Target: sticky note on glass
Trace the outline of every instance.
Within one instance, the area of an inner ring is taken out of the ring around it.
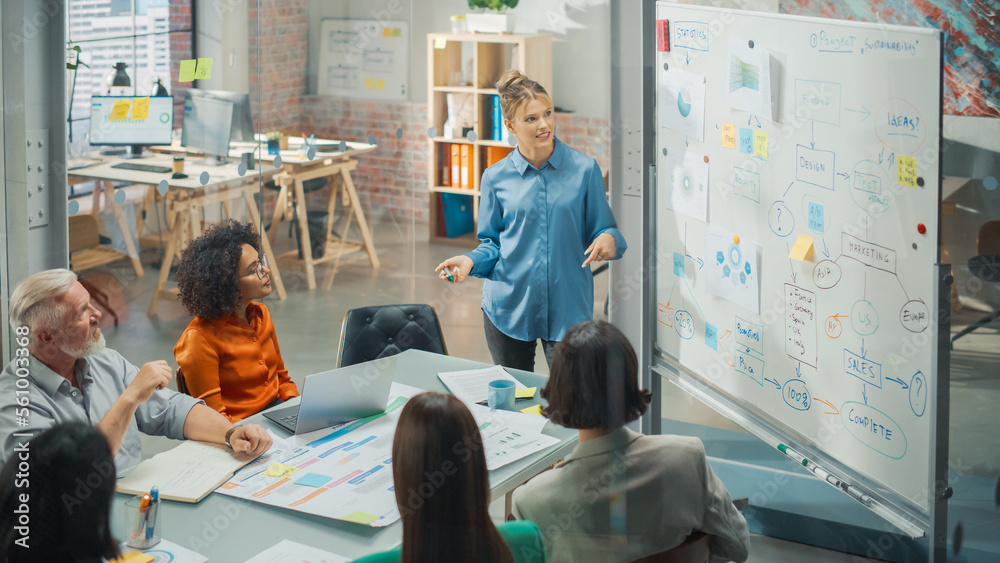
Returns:
[[[800,234],[789,255],[790,258],[800,261],[812,261],[813,255],[813,238],[808,235]]]
[[[535,405],[521,410],[521,412],[527,414],[542,415],[541,410],[541,404]]]
[[[445,49],[447,45],[447,39],[443,37],[438,37],[434,39],[433,46],[436,49]]]
[[[366,78],[365,81],[365,88],[368,89],[373,89],[375,86],[375,80],[372,78]]]
[[[392,37],[398,38],[402,36],[402,32],[401,28],[397,27],[396,28],[392,28]]]
[[[263,475],[271,477],[286,478],[298,471],[298,468],[281,463],[274,463],[264,471]]]
[[[197,64],[197,59],[191,59],[189,60],[182,60],[180,63],[178,82],[192,82],[195,78],[195,71]]]
[[[211,78],[213,61],[213,58],[199,58],[197,61],[197,65],[195,73],[195,78],[200,79],[207,79]]]
[[[359,511],[356,511],[340,518],[342,520],[367,525],[379,519],[378,516]]]
[[[710,323],[706,323],[705,328],[705,345],[717,351],[717,342],[718,336],[716,327]]]
[[[735,125],[732,123],[723,123],[721,127],[722,135],[722,147],[732,149],[736,148],[736,138]]]
[[[386,27],[387,28],[383,28],[383,32],[382,36],[385,38],[391,38],[392,36],[392,28]]]
[[[685,271],[684,256],[676,252],[673,255],[673,273],[677,276],[682,278],[685,277]]]
[[[761,158],[766,159],[768,158],[768,133],[764,131],[756,130],[753,132],[754,136],[754,155]]]
[[[753,146],[754,142],[753,137],[753,131],[748,128],[740,128],[739,145],[740,153],[753,154]]]
[[[375,84],[375,88],[379,90],[384,90],[385,86],[385,80],[383,79],[378,79]]]
[[[149,97],[142,97],[140,98],[134,98],[132,101],[131,115],[130,120],[140,120],[148,118],[149,104]]]
[[[529,399],[534,397],[537,387],[529,387],[531,388],[519,389],[515,389],[515,399]]]
[[[916,158],[905,156],[897,156],[896,160],[897,166],[897,184],[912,188],[917,188],[916,180],[917,176],[916,169]]]
[[[118,121],[125,120],[128,116],[129,110],[132,99],[126,99],[124,100],[116,100],[109,117],[109,121]]]

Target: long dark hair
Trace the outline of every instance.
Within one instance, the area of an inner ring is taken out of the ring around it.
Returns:
[[[112,559],[120,555],[118,544],[111,534],[109,520],[112,496],[116,479],[116,470],[107,440],[103,433],[88,424],[73,422],[56,426],[31,439],[25,452],[14,451],[0,473],[0,561],[19,562],[78,560],[105,558]],[[19,526],[26,526],[29,530],[26,549],[23,533]],[[26,524],[22,517],[25,508],[27,504]],[[27,495],[27,503],[21,503],[22,495]]]
[[[426,391],[408,400],[401,413],[392,446],[392,462],[396,501],[403,521],[402,563],[438,561],[463,561],[513,563],[513,555],[489,517],[489,482],[481,436],[474,418],[466,406],[454,396]]]

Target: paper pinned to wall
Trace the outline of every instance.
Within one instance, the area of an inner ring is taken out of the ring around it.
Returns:
[[[660,117],[659,124],[682,133],[699,141],[704,141],[705,103],[705,81],[703,76],[692,74],[677,68],[674,64],[667,70],[659,70],[659,88],[660,102],[658,106]]]
[[[710,228],[706,234],[706,246],[705,267],[707,278],[706,285],[709,292],[729,300],[755,313],[759,313],[759,285],[760,281],[759,268],[759,246],[743,239],[735,243],[733,234],[719,229]]]
[[[695,153],[676,150],[670,150],[666,156],[661,155],[657,158],[665,159],[664,172],[658,181],[662,187],[660,196],[668,208],[705,222],[707,221],[709,168],[703,156]]]
[[[748,42],[735,40],[728,43],[727,57],[729,78],[726,90],[726,104],[735,109],[746,111],[774,122],[772,108],[772,77],[769,50],[760,46],[749,47]]]

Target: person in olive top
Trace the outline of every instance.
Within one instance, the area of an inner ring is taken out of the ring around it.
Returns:
[[[497,563],[541,563],[545,561],[545,550],[538,527],[530,522],[508,522],[495,527],[488,513],[490,491],[482,438],[473,415],[461,401],[452,395],[424,392],[409,399],[401,411],[392,447],[392,465],[395,495],[403,526],[402,547],[395,550],[359,558],[356,563],[472,562]]]
[[[253,300],[268,296],[272,291],[266,254],[259,254],[259,237],[253,225],[232,222],[214,226],[185,249],[176,275],[181,301],[190,314],[195,316],[174,347],[174,354],[190,393],[232,421],[238,421],[299,394],[284,365],[272,321],[266,306]]]

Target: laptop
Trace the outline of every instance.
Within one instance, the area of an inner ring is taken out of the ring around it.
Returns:
[[[299,404],[264,412],[264,416],[290,432],[297,435],[328,427],[343,422],[362,418],[383,412],[387,406],[389,394],[395,370],[395,361],[384,358],[307,376],[303,385]]]

